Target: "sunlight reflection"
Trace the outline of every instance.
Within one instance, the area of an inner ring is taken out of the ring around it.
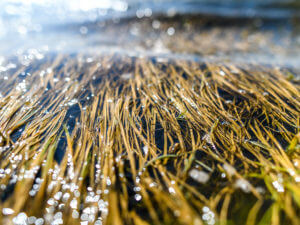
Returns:
[[[66,8],[73,11],[87,11],[95,9],[110,9],[118,11],[126,11],[128,7],[128,5],[125,1],[117,0],[116,1],[110,0],[73,0],[69,1],[63,0],[5,0],[1,3],[9,3],[27,6],[33,5],[46,6],[60,6],[64,8]]]

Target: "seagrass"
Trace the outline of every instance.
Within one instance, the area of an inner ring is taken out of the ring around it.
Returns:
[[[85,55],[60,55],[46,58],[28,71],[25,66],[18,66],[8,78],[1,83],[0,108],[0,183],[0,211],[9,208],[14,212],[10,215],[0,214],[1,224],[10,224],[23,212],[29,217],[42,218],[48,224],[61,221],[65,224],[78,224],[85,221],[97,224],[291,224],[299,225],[300,199],[300,132],[300,83],[294,72],[288,69],[246,64],[199,62],[184,60],[165,60],[154,58],[107,55],[94,57],[92,61]],[[19,74],[26,70],[26,78]]]

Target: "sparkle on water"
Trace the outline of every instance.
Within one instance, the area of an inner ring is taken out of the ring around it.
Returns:
[[[189,173],[190,177],[197,181],[197,182],[202,183],[206,183],[209,179],[210,177],[208,173],[207,175],[207,173],[203,171],[199,171],[198,169],[192,169]]]
[[[2,208],[2,214],[8,218],[12,217],[12,223],[18,225],[33,224],[37,225],[50,224],[64,224],[63,215],[64,210],[70,209],[72,218],[80,220],[81,224],[102,224],[103,219],[109,214],[109,201],[106,199],[115,183],[115,179],[103,174],[102,161],[101,157],[97,158],[95,165],[95,177],[97,181],[101,181],[105,188],[96,190],[91,187],[86,187],[86,194],[82,196],[82,191],[76,182],[82,182],[84,179],[82,174],[78,174],[77,165],[73,165],[73,155],[67,151],[68,156],[66,166],[67,180],[62,177],[64,172],[58,164],[46,171],[46,175],[50,177],[50,182],[39,177],[39,171],[48,166],[47,160],[43,160],[40,165],[21,168],[19,174],[15,172],[18,168],[20,162],[27,161],[29,156],[38,162],[42,149],[38,149],[34,152],[29,150],[29,143],[18,141],[13,143],[12,147],[28,148],[24,154],[11,153],[8,158],[10,165],[0,169],[0,179],[4,180],[9,179],[8,184],[1,184],[0,189],[4,192],[19,181],[30,182],[29,191],[30,199],[35,199],[42,187],[52,194],[50,198],[45,200],[47,205],[42,219],[7,207]],[[83,12],[87,14],[90,21],[97,21],[97,16],[107,14],[109,10],[123,12],[129,10],[128,2],[120,0],[75,0],[71,1],[59,0],[3,0],[0,5],[5,3],[4,14],[20,17],[15,23],[17,32],[23,39],[32,31],[39,33],[43,31],[45,25],[34,22],[31,15],[35,6],[42,5],[49,8],[56,5],[66,8],[68,12]],[[26,103],[19,109],[29,117],[32,108],[25,106],[35,102],[35,97],[26,95],[29,89],[31,89],[30,78],[36,75],[29,70],[36,64],[48,58],[50,52],[57,50],[63,50],[66,43],[60,42],[54,49],[45,44],[33,48],[19,47],[14,55],[17,59],[18,65],[5,56],[0,56],[0,84],[8,82],[13,74],[19,79],[14,88]],[[163,20],[154,19],[150,24],[150,28],[155,41],[151,43],[147,38],[144,45],[149,45],[154,53],[161,54],[171,54],[170,43],[164,40],[174,41],[182,31],[172,24],[164,24]],[[64,85],[63,93],[67,91],[74,86],[74,93],[79,90],[78,80],[72,78],[72,74],[65,71],[64,76],[60,76],[54,67],[46,67],[38,71],[38,77],[42,83],[48,81],[50,76],[54,86],[59,85]],[[222,181],[233,180],[234,187],[248,193],[253,190],[251,184],[248,180],[238,177],[236,169],[228,163],[224,163],[220,168]],[[179,113],[178,120],[184,121],[188,119],[185,115],[185,109],[175,96],[170,98],[167,103],[160,104],[163,100],[160,95],[153,93],[148,97],[168,114],[172,114],[168,108],[168,104],[172,104]],[[182,102],[201,115],[198,102],[189,96],[190,90],[197,96],[197,87],[184,88],[178,83],[176,87]],[[140,170],[133,179],[134,185],[132,198],[136,205],[142,204],[146,196],[141,188],[144,181],[142,177],[144,170]],[[199,166],[188,170],[188,176],[202,186],[212,179],[211,174],[201,170]],[[207,206],[203,206],[202,211],[202,219],[207,224],[216,224],[216,214]],[[149,7],[136,9],[135,16],[138,21],[151,18],[155,12]],[[77,96],[63,98],[64,102],[59,106],[63,110],[80,105],[81,98]],[[82,23],[76,29],[76,35],[80,35],[80,41],[84,39],[95,31],[87,24]],[[270,185],[279,193],[285,192],[284,179],[279,173]],[[207,143],[204,149],[212,148],[218,155],[218,150],[214,141],[212,133],[205,133],[201,139]],[[102,68],[101,63],[97,62],[97,58],[90,56],[81,60],[78,64],[87,63],[89,68],[96,69]],[[165,191],[175,199],[179,190],[176,180],[171,180]],[[143,37],[143,28],[137,24],[133,24],[128,32],[133,38]],[[4,153],[10,148],[7,144],[8,134],[0,133],[0,153]],[[120,72],[119,77],[125,82],[129,82],[135,78],[135,72]],[[140,149],[146,159],[154,150],[153,146],[143,143]],[[160,184],[150,179],[146,187],[159,192]],[[3,28],[0,32],[0,38],[5,37],[5,32],[9,32],[4,20],[0,17],[0,24]],[[288,173],[296,182],[300,182],[300,178],[294,168],[289,168]],[[121,99],[107,96],[106,100],[113,108]],[[170,149],[172,154],[182,150],[179,143],[174,143]],[[227,78],[230,74],[225,70],[218,70],[220,79]],[[162,56],[156,57],[157,62],[162,63],[168,62],[168,57]],[[247,88],[236,90],[241,96],[249,94]],[[176,15],[176,10],[171,7],[166,14],[170,17]],[[123,165],[123,154],[116,156],[115,161]],[[263,194],[268,190],[262,187],[255,187],[256,192]],[[120,180],[125,179],[128,174],[124,172],[119,174]],[[105,143],[108,138],[100,135],[99,142]],[[273,94],[266,91],[261,94],[266,98]],[[4,99],[5,93],[0,92],[0,104]],[[182,215],[180,210],[175,210],[173,215],[178,216]],[[23,128],[18,127],[17,131],[23,136]],[[54,90],[47,86],[44,93]],[[94,94],[87,96],[86,100],[93,99]],[[164,180],[167,176],[165,172],[160,172]],[[225,121],[220,124],[229,126],[230,122]],[[232,104],[233,100],[226,100],[225,104]],[[63,20],[66,15],[58,15],[59,19]],[[15,104],[21,104],[20,99],[15,99]],[[118,24],[119,18],[114,18],[113,22]],[[70,115],[69,119],[79,119],[73,115]],[[94,75],[91,79],[95,81],[99,78]],[[83,106],[82,110],[86,112],[88,107]],[[136,126],[141,130],[141,126],[137,121]],[[293,166],[297,167],[299,163],[295,161]],[[20,64],[23,71],[18,73]],[[149,83],[148,88],[153,87],[153,83]],[[141,104],[143,109],[149,106]],[[83,167],[87,166],[88,162],[84,162]],[[162,38],[157,38],[158,32]],[[82,93],[88,89],[81,89]],[[110,168],[113,172],[115,167]],[[208,89],[210,87],[203,83]],[[146,51],[142,48],[141,52]],[[77,125],[81,123],[76,121]],[[48,112],[44,113],[49,116]],[[99,117],[99,121],[103,119]]]

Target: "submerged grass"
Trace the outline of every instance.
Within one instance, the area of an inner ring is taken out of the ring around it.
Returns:
[[[260,66],[190,62],[179,60],[170,62],[152,59],[108,56],[95,58],[60,56],[46,62],[28,72],[27,76],[20,79],[19,74],[26,69],[19,66],[8,80],[1,80],[0,117],[0,186],[1,190],[0,217],[2,224],[19,224],[23,222],[41,224],[89,224],[276,224],[299,224],[300,200],[300,132],[300,104],[299,81],[290,78],[288,70]]]

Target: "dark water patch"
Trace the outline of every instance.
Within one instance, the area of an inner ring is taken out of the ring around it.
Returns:
[[[67,141],[65,133],[63,133],[58,142],[55,152],[54,156],[54,160],[59,164],[63,161],[62,160],[64,157],[66,151],[67,145]]]
[[[76,123],[77,119],[79,122],[81,114],[81,110],[78,104],[75,104],[75,105],[68,107],[67,114],[66,112],[65,120],[69,133],[72,133],[74,128],[75,128]]]
[[[8,184],[5,189],[0,192],[0,198],[2,202],[4,202],[14,193],[15,185],[17,183],[8,183]]]
[[[23,133],[25,129],[25,128],[28,124],[29,123],[25,124],[24,124],[11,132],[10,137],[13,142],[16,143],[19,139]]]
[[[232,196],[228,209],[228,218],[231,218],[235,225],[236,224],[243,224],[247,219],[249,213],[251,209],[257,201],[257,198],[252,195],[253,194],[248,193],[248,194],[241,191],[242,190],[237,190]],[[224,201],[225,200],[221,200],[218,206],[219,206],[219,210],[221,211],[221,206],[223,205]],[[247,204],[244,203],[247,202]]]

